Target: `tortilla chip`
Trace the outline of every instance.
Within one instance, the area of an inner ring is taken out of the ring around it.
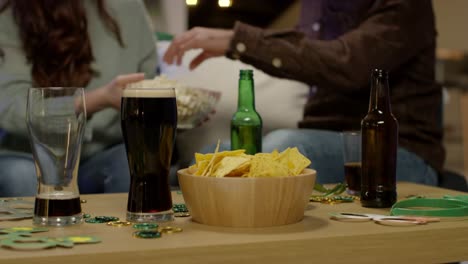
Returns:
[[[295,176],[301,174],[304,169],[308,167],[311,163],[311,161],[300,153],[296,146],[293,148],[288,148],[279,154],[278,161],[280,163],[284,164],[288,169],[289,175],[293,175]]]
[[[271,153],[258,153],[254,155],[247,155],[243,149],[239,150],[227,151],[218,152],[220,142],[219,140],[214,153],[203,154],[199,153],[195,153],[195,158],[196,164],[189,167],[189,172],[195,175],[210,177],[274,177],[293,176],[301,174],[303,170],[311,164],[311,161],[301,154],[296,147],[287,149],[280,153],[276,149]]]
[[[213,172],[212,176],[217,177],[223,177],[230,173],[234,170],[243,165],[243,164],[247,164],[250,160],[251,159],[249,156],[245,155],[243,156],[229,156],[223,157],[223,159],[216,165],[218,165],[217,169]]]

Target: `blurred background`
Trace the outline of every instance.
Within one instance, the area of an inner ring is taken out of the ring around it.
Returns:
[[[438,33],[437,69],[436,69],[438,81],[444,86],[444,118],[445,144],[447,152],[446,168],[464,175],[468,176],[468,34],[466,34],[466,25],[468,25],[468,18],[465,14],[468,9],[468,0],[433,0]],[[237,20],[265,28],[291,28],[297,23],[300,6],[299,1],[289,0],[257,0],[253,1],[245,0],[145,0],[155,31],[168,33],[175,35],[195,26],[226,28],[231,28]]]

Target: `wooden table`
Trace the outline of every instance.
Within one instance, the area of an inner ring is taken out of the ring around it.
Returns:
[[[116,264],[121,263],[233,263],[392,263],[439,263],[468,260],[468,220],[433,223],[419,226],[394,227],[384,226],[371,222],[352,223],[329,220],[329,213],[336,212],[388,213],[388,210],[362,208],[359,202],[333,205],[310,203],[305,214],[304,220],[296,224],[271,228],[250,229],[242,228],[226,228],[207,226],[192,222],[190,218],[178,218],[170,225],[182,227],[184,232],[165,236],[159,239],[141,239],[132,237],[133,227],[111,227],[104,224],[91,224],[85,223],[79,226],[63,228],[51,228],[49,232],[34,235],[56,237],[71,235],[91,235],[100,237],[103,241],[98,244],[76,245],[73,249],[59,248],[37,251],[17,251],[0,248],[0,263],[45,263],[49,264],[100,263]],[[124,218],[127,194],[103,194],[101,195],[82,195],[87,201],[83,206],[83,211],[92,215],[106,215]],[[445,194],[457,194],[449,190],[406,183],[398,184],[399,198],[412,194],[439,197]],[[0,222],[0,227],[31,226],[31,219],[13,222]],[[173,193],[174,203],[184,202],[181,194]]]

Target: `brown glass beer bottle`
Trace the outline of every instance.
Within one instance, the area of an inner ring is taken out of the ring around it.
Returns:
[[[398,138],[398,123],[391,110],[388,79],[388,73],[380,69],[376,69],[372,71],[371,80],[371,86],[369,107],[368,112],[361,122],[362,138],[362,168],[361,191],[361,205],[365,207],[370,207],[383,208],[390,207],[395,203],[397,198],[396,187],[396,169]]]

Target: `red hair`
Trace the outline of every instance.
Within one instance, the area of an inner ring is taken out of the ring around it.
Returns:
[[[19,34],[27,60],[32,66],[31,72],[34,86],[38,87],[59,86],[72,87],[70,86],[85,87],[97,72],[90,66],[94,59],[87,27],[89,27],[83,0],[8,0],[0,8],[0,12],[5,11],[9,5],[16,23],[19,28]],[[114,18],[110,15],[106,9],[104,0],[95,0],[98,12],[105,25],[115,36],[120,45],[124,46],[119,26]]]

